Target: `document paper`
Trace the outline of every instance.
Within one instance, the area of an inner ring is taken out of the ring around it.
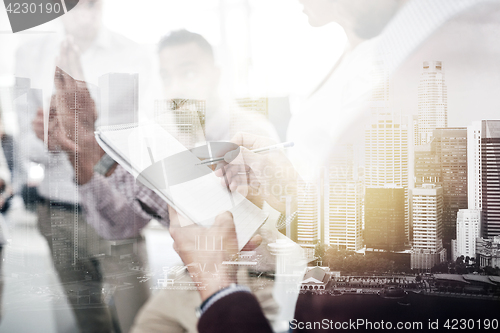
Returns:
[[[225,211],[229,211],[233,214],[239,248],[243,247],[267,218],[268,214],[256,206],[238,193],[231,193],[226,187],[221,184],[221,179],[215,176],[209,167],[204,165],[198,165],[201,161],[158,124],[151,123],[101,127],[96,132],[96,138],[100,146],[106,153],[147,187],[151,189],[181,214],[193,222],[205,226],[211,225],[217,215]]]

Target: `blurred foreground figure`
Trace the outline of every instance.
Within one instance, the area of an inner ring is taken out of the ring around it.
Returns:
[[[110,72],[119,72],[148,73],[149,60],[143,51],[133,42],[105,28],[102,24],[102,0],[81,0],[75,8],[61,18],[62,25],[60,30],[52,34],[40,34],[18,49],[16,56],[16,76],[30,79],[32,88],[43,89],[43,99],[35,101],[37,106],[30,115],[19,114],[19,124],[22,137],[20,148],[30,161],[43,165],[46,174],[38,189],[41,198],[37,208],[39,230],[49,245],[54,265],[76,317],[78,330],[82,332],[110,332],[114,329],[109,309],[103,294],[103,276],[101,259],[100,239],[92,226],[88,224],[89,217],[82,208],[74,173],[70,160],[43,126],[47,121],[50,107],[56,107],[51,101],[54,79],[54,69],[57,64],[79,79],[90,82],[89,86],[97,87],[99,77]],[[85,305],[75,304],[73,293],[80,289],[88,290],[93,296],[93,304]],[[80,105],[99,103],[98,92],[92,87],[92,94],[79,101]],[[144,74],[141,79],[147,80]]]
[[[293,183],[298,180],[282,174],[267,171],[285,167],[294,167],[307,182],[315,183],[322,167],[346,157],[339,154],[344,144],[357,144],[363,138],[370,109],[370,102],[377,101],[375,93],[385,88],[386,81],[372,76],[382,67],[390,78],[404,78],[410,68],[421,65],[424,60],[445,58],[461,65],[461,70],[469,75],[468,79],[454,83],[468,86],[472,89],[461,90],[461,99],[466,103],[476,104],[479,95],[487,101],[485,116],[493,115],[492,110],[497,110],[500,105],[496,93],[500,87],[497,74],[500,69],[497,61],[500,51],[495,39],[500,29],[500,5],[497,1],[481,0],[462,1],[444,0],[438,1],[416,0],[300,0],[312,26],[321,26],[333,22],[340,24],[346,32],[348,40],[344,54],[331,71],[307,100],[304,108],[293,116],[290,123],[288,135],[295,145],[290,154],[293,165],[283,161],[275,164],[276,158],[253,153],[248,150],[267,146],[266,141],[261,138],[244,134],[235,138],[235,143],[242,146],[240,156],[225,167],[231,179],[231,188],[243,187],[258,188],[279,183]],[[252,315],[259,322],[257,303],[250,303],[253,307],[238,310],[238,305],[248,300],[247,293],[236,291],[228,295],[216,293],[210,305],[199,320],[199,332],[246,332],[244,328],[232,322],[232,318],[237,318],[243,323],[251,320]],[[321,321],[325,313],[310,298],[301,304],[300,297],[297,305],[296,320],[303,322]],[[268,193],[264,199],[276,209],[283,205],[279,197]],[[472,121],[475,112],[459,113],[450,113],[450,118]],[[231,170],[244,170],[255,174],[256,182],[247,181]],[[347,313],[331,313],[327,319],[351,319]],[[478,79],[486,89],[475,89],[469,82]],[[389,172],[383,166],[379,173]],[[379,102],[378,107],[383,109],[384,105]]]
[[[200,333],[207,332],[269,332],[273,331],[260,308],[259,303],[248,287],[237,285],[237,279],[232,267],[224,266],[223,262],[227,261],[237,254],[237,239],[232,215],[229,211],[218,215],[213,226],[206,228],[193,225],[182,228],[180,222],[181,217],[174,211],[170,209],[170,232],[174,241],[174,247],[187,267],[194,281],[200,285],[199,293],[203,302],[200,307],[201,319],[197,326]],[[200,246],[199,238],[204,239],[207,247],[213,240],[225,245],[217,251],[207,251],[204,246]],[[255,236],[247,245],[248,251],[259,245],[251,242],[255,240]],[[213,303],[217,304],[216,310],[213,314],[210,309]],[[233,298],[239,302],[233,303]]]

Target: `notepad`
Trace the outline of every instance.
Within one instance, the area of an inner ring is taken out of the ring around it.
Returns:
[[[179,213],[183,215],[189,220],[200,225],[209,226],[214,222],[216,216],[225,211],[230,211],[233,215],[239,247],[241,249],[250,239],[267,218],[268,214],[238,193],[232,193],[221,183],[221,179],[215,176],[208,166],[198,164],[202,161],[157,123],[146,123],[101,127],[95,132],[96,140],[104,151],[140,182],[152,190],[170,205]]]

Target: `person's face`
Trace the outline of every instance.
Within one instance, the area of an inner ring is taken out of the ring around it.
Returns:
[[[337,22],[338,18],[342,18],[342,6],[350,0],[299,0],[299,2],[303,4],[303,12],[308,16],[309,24],[314,27],[319,27],[332,22]]]
[[[85,41],[92,41],[97,35],[101,27],[102,21],[102,4],[103,0],[80,0],[78,4],[70,11],[66,15],[62,16],[62,19],[65,30],[68,35],[72,35],[75,39]]]
[[[310,25],[317,27],[333,22],[340,24],[343,28],[353,32],[358,36],[366,39],[376,36],[397,11],[407,0],[299,0],[304,6],[304,12],[308,17]]]
[[[196,99],[207,100],[213,98],[217,90],[219,81],[219,70],[215,65],[212,57],[194,43],[181,44],[183,45],[169,46],[164,48],[159,52],[160,68],[160,74],[162,79],[165,98],[170,99]]]

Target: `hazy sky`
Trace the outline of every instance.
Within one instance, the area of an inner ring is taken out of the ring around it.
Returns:
[[[405,64],[393,77],[392,86],[393,107],[402,111],[403,114],[417,114],[418,92],[418,87],[423,61],[432,61],[439,60],[443,62],[448,95],[448,123],[450,127],[470,125],[473,120],[488,119],[500,119],[500,23],[492,23],[487,20],[481,22],[464,18],[457,22],[447,25],[438,33],[424,44],[421,49],[411,56]]]

